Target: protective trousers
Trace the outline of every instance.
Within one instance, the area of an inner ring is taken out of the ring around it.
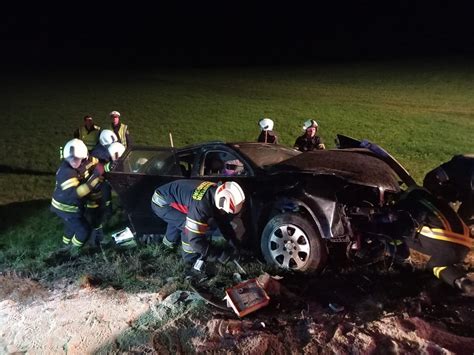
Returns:
[[[82,247],[88,239],[91,232],[91,227],[82,213],[69,213],[53,209],[57,216],[63,220],[64,228],[65,229],[63,239],[63,243],[67,245],[71,243],[77,247]]]
[[[183,230],[181,244],[182,242],[182,257],[186,265],[193,265],[196,261],[201,255],[201,253],[196,252],[193,248],[189,240],[187,233]],[[206,235],[202,235],[198,237],[201,238],[207,238],[207,236]]]
[[[181,238],[181,234],[185,224],[186,219],[186,215],[179,211],[168,205],[165,205],[161,207],[152,202],[151,206],[153,211],[156,215],[167,223],[167,227],[165,236],[162,243],[171,248],[179,245]]]
[[[112,214],[112,189],[110,184],[106,181],[105,181],[101,184],[102,196],[101,204],[103,207],[104,219],[109,219]]]
[[[427,268],[432,270],[435,276],[452,286],[455,286],[454,281],[459,278],[465,276],[465,272],[454,264],[462,263],[470,249],[463,245],[447,241],[432,239],[419,234],[417,238],[406,240],[409,247],[431,257],[427,264]]]

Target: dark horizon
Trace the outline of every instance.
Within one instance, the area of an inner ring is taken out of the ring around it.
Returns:
[[[472,56],[474,52],[474,34],[470,13],[461,9],[449,9],[440,4],[429,3],[424,5],[406,3],[374,6],[368,2],[363,1],[350,5],[337,4],[321,6],[312,9],[275,7],[258,9],[239,5],[233,8],[201,7],[197,5],[183,5],[183,9],[171,9],[163,7],[157,9],[137,8],[103,8],[62,10],[57,8],[33,10],[25,15],[17,9],[6,12],[0,26],[0,42],[3,54],[1,61],[5,65],[38,67],[108,65],[187,65],[194,66],[299,64],[316,62],[362,60],[455,56]]]

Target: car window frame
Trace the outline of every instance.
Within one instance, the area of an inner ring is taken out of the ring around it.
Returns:
[[[198,165],[195,171],[194,177],[205,178],[243,178],[254,177],[255,175],[252,165],[248,163],[247,159],[246,159],[237,151],[226,146],[213,146],[211,147],[203,147],[200,152],[199,156]],[[204,168],[204,164],[206,157],[210,153],[224,153],[232,155],[237,159],[241,161],[244,166],[244,169],[247,173],[244,175],[227,176],[222,174],[223,175],[206,175],[202,173]]]

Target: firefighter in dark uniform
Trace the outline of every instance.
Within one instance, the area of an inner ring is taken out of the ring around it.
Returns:
[[[91,228],[84,215],[84,210],[85,198],[91,194],[93,190],[97,188],[102,179],[102,175],[104,171],[103,167],[96,158],[88,157],[87,147],[80,139],[73,139],[66,144],[64,150],[64,159],[59,168],[56,174],[56,184],[51,203],[51,210],[63,220],[65,229],[63,237],[63,244],[76,251],[83,246],[90,236]]]
[[[454,287],[458,288],[467,293],[474,295],[474,286],[472,281],[466,277],[465,271],[455,265],[463,262],[473,245],[473,240],[466,225],[446,202],[437,198],[424,189],[420,188],[415,188],[407,191],[395,207],[404,218],[399,219],[393,231],[402,235],[408,247],[431,257],[427,264],[427,268],[431,270],[436,277]]]
[[[89,152],[93,150],[96,145],[99,141],[100,127],[94,124],[92,116],[86,115],[84,118],[84,125],[78,128],[74,133],[74,138],[82,140],[85,144]]]
[[[258,138],[257,137],[257,142],[266,143],[278,144],[278,138],[277,133],[273,131],[274,124],[273,120],[272,120],[268,118],[262,118],[258,123],[261,130],[261,132]]]
[[[164,185],[156,189],[152,198],[151,206],[156,215],[168,223],[165,237],[163,239],[163,243],[168,246],[176,246],[181,241],[184,262],[188,265],[192,265],[199,259],[213,261],[227,262],[231,255],[228,249],[221,249],[210,245],[210,241],[206,234],[212,225],[218,226],[225,238],[232,241],[235,233],[230,224],[229,215],[239,213],[245,200],[244,192],[236,182],[226,182],[219,186],[213,182],[193,180],[177,180]]]
[[[126,148],[132,144],[131,138],[129,133],[128,126],[125,124],[121,122],[120,118],[121,114],[117,111],[112,111],[109,115],[111,119],[111,129],[116,135],[118,139],[118,142],[122,143],[125,147]]]
[[[304,122],[303,128],[304,134],[296,139],[294,146],[294,148],[303,152],[315,150],[321,150],[326,148],[321,138],[317,135],[318,127],[318,123],[314,120],[308,120]]]
[[[112,190],[110,184],[105,180],[103,180],[99,187],[92,191],[87,200],[86,207],[86,212],[89,217],[93,231],[92,229],[90,240],[91,244],[95,246],[99,246],[104,234],[103,233],[103,220],[112,214]],[[103,130],[100,137],[100,141],[89,155],[98,159],[100,163],[104,165],[105,172],[107,172],[110,166],[110,163],[116,160],[122,155],[126,148],[122,144],[118,142],[113,132],[109,130]],[[113,137],[115,137],[115,141],[110,144],[107,144]]]
[[[474,154],[468,155],[455,155],[452,159],[429,172],[425,177],[422,185],[436,196],[449,202],[459,202],[458,213],[465,223],[471,226],[471,233],[473,232],[474,224]]]
[[[118,138],[114,132],[110,130],[105,129],[100,132],[99,142],[90,154],[98,159],[101,163],[105,164],[111,161],[111,156],[108,149],[112,143],[118,142]],[[101,185],[102,197],[100,205],[103,206],[105,215],[111,215],[112,211],[112,190],[110,184],[105,180]]]

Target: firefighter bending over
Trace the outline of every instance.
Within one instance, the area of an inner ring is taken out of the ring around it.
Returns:
[[[102,180],[104,169],[97,159],[92,157],[88,158],[88,151],[86,146],[80,139],[72,139],[65,145],[64,152],[64,158],[56,174],[56,184],[51,203],[51,210],[59,217],[63,220],[65,230],[62,241],[71,253],[76,253],[83,246],[90,236],[91,228],[84,215],[84,210],[85,198],[98,188]]]
[[[168,183],[156,189],[151,202],[152,209],[156,215],[168,223],[166,233],[162,243],[169,247],[175,247],[181,241],[183,259],[189,267],[199,260],[218,261],[225,264],[232,258],[232,251],[228,248],[217,247],[210,244],[210,239],[206,234],[214,224],[218,227],[226,239],[232,241],[235,237],[235,232],[230,224],[230,215],[239,213],[245,200],[245,195],[240,185],[235,182],[226,182],[221,185],[208,181],[188,180],[183,179]]]

